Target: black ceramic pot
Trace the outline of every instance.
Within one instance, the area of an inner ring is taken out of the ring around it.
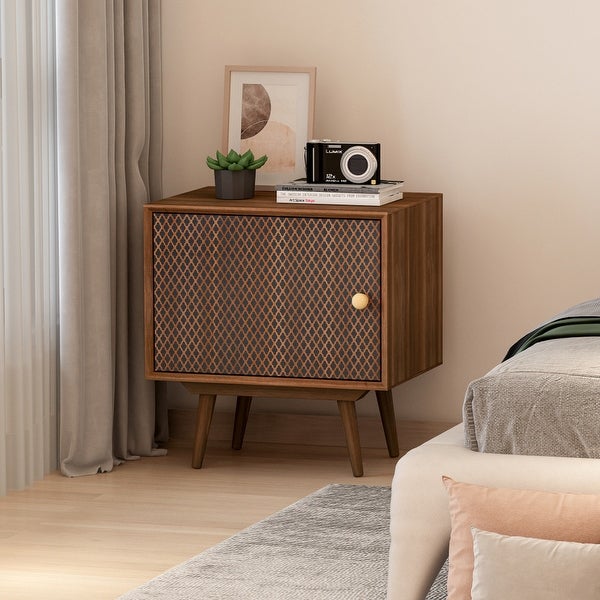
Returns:
[[[249,170],[247,169],[236,171],[224,169],[214,171],[215,179],[215,196],[219,199],[240,199],[253,198],[255,191],[255,182],[256,170]]]

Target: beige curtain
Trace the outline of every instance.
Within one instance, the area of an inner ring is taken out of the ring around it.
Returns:
[[[161,197],[160,0],[56,0],[57,76],[58,248],[59,264],[60,346],[60,467],[65,476],[82,475],[111,470],[115,461],[165,452],[155,448],[156,393],[154,384],[144,379],[142,204]]]

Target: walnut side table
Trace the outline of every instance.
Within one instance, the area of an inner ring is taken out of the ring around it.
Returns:
[[[355,402],[371,390],[375,390],[390,457],[399,455],[391,388],[442,363],[442,194],[405,192],[404,199],[380,207],[276,204],[273,192],[260,192],[251,200],[216,200],[213,188],[204,188],[144,206],[144,256],[146,375],[150,379],[181,382],[199,398],[192,467],[201,468],[217,394],[237,396],[232,447],[241,449],[252,396],[336,400],[343,423],[354,476],[363,475]]]

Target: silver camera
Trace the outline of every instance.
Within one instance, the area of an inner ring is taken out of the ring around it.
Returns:
[[[380,184],[380,143],[355,143],[326,140],[311,140],[306,143],[306,168],[307,182],[320,184],[331,183],[374,184]]]

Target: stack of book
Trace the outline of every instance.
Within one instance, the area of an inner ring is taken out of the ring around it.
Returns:
[[[300,179],[285,183],[275,185],[277,202],[300,204],[330,204],[347,205],[380,206],[403,198],[403,181],[382,181],[378,185],[360,184],[317,184],[307,183],[305,179]]]

